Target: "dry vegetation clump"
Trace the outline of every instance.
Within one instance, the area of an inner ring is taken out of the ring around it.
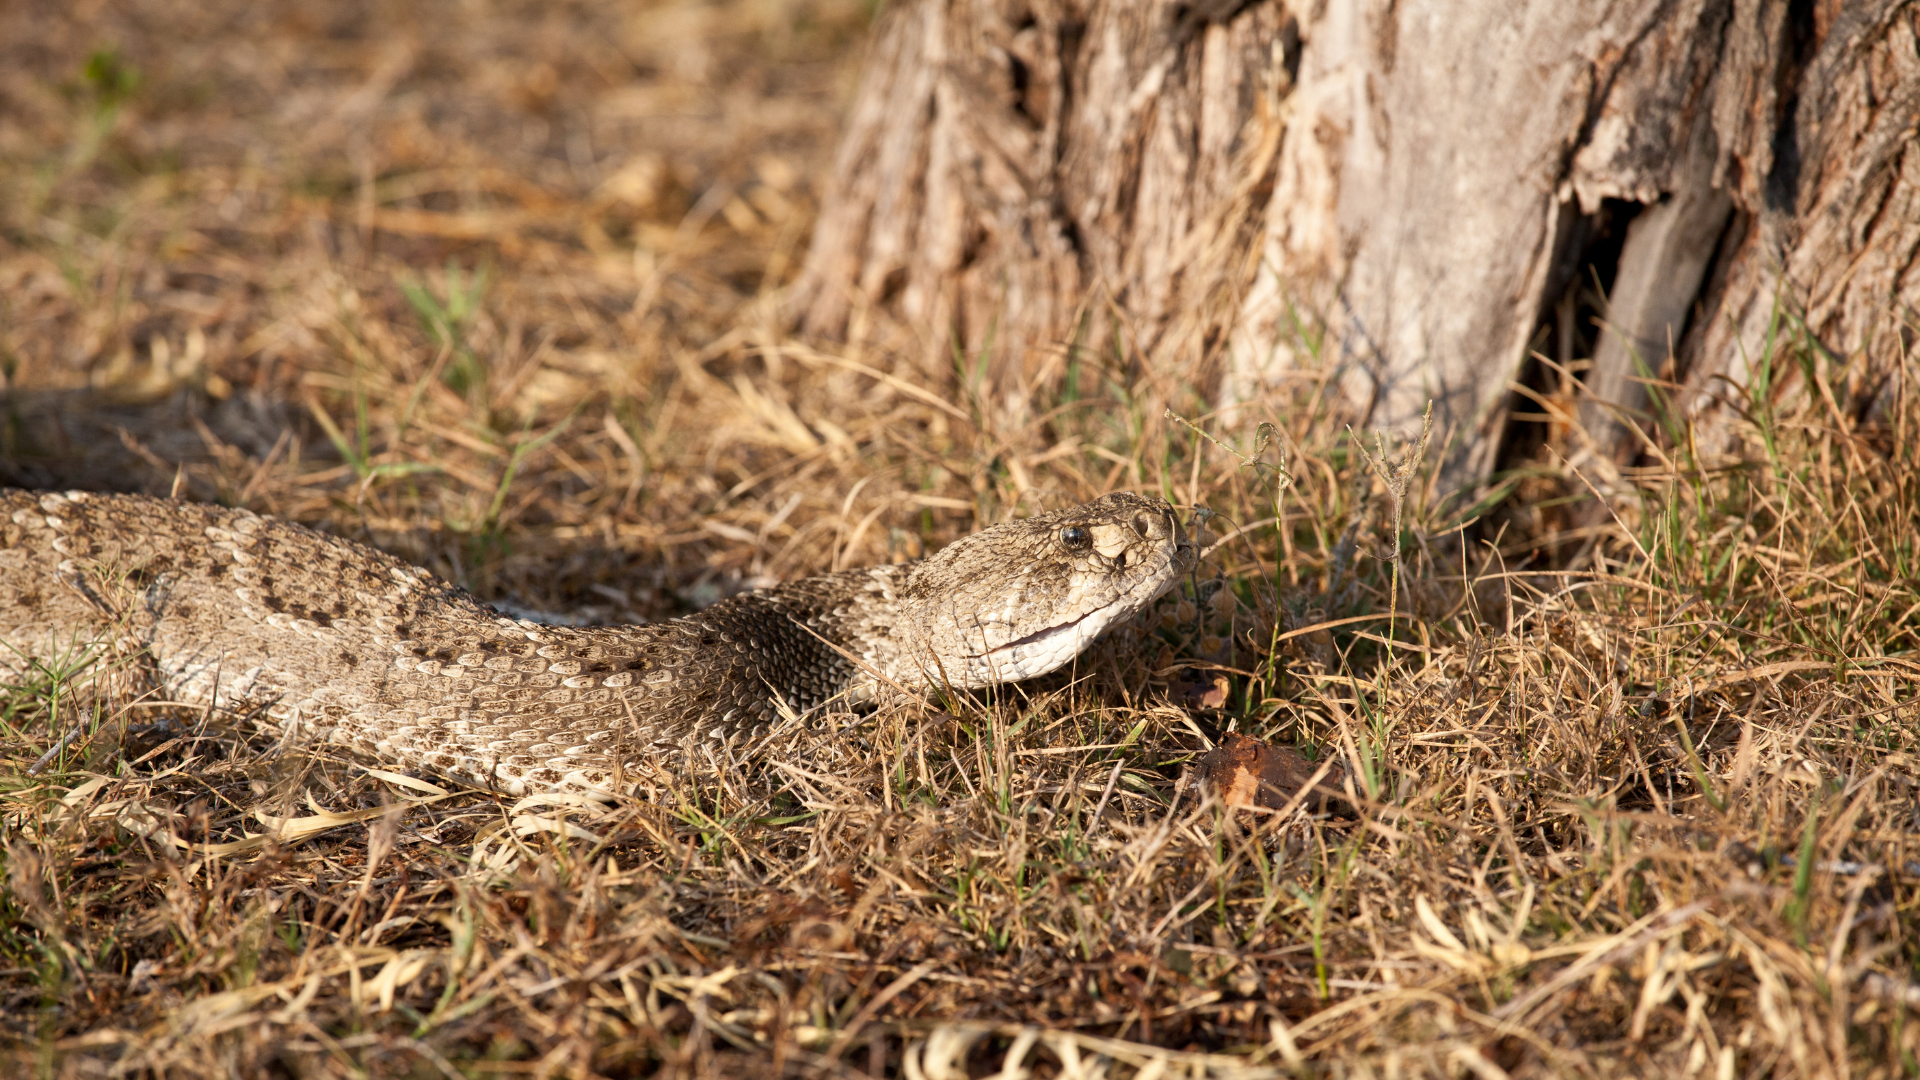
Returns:
[[[866,14],[856,5],[722,3],[707,7],[594,5],[15,5],[0,13],[0,347],[6,381],[5,478],[16,483],[167,490],[283,514],[396,550],[500,603],[600,621],[667,617],[765,579],[917,554],[985,522],[1131,486],[1211,509],[1217,551],[1194,579],[1063,677],[981,698],[793,727],[739,758],[699,757],[650,799],[608,808],[550,796],[513,803],[301,749],[137,693],[137,658],[85,658],[7,693],[0,708],[0,1032],[9,1073],[52,1075],[1023,1075],[1904,1075],[1920,1070],[1916,764],[1920,402],[1904,399],[1871,426],[1856,421],[1837,359],[1784,331],[1756,371],[1798,373],[1809,407],[1780,412],[1763,374],[1739,452],[1704,460],[1672,429],[1650,467],[1586,479],[1561,463],[1514,475],[1524,498],[1473,508],[1436,499],[1404,448],[1366,456],[1310,388],[1281,415],[1207,419],[1197,390],[1143,357],[1062,352],[1057,391],[1018,425],[984,403],[974,357],[936,374],[896,360],[913,328],[866,326],[847,349],[791,339],[772,314],[806,230]],[[1272,815],[1225,810],[1192,780],[1195,755],[1237,730],[1342,764],[1342,801]]]

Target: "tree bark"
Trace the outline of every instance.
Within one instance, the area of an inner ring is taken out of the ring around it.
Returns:
[[[1760,375],[1774,392],[1791,394],[1794,379],[1752,369],[1782,319],[1848,365],[1807,371],[1837,408],[1870,413],[1911,347],[1920,299],[1920,58],[1917,0],[1529,0],[1316,0],[1312,3],[1144,0],[901,0],[884,16],[793,304],[807,332],[863,339],[880,316],[914,329],[931,376],[960,364],[1015,416],[1084,349],[1119,349],[1228,402],[1283,407],[1303,371],[1329,382],[1365,424],[1408,432],[1432,399],[1450,483],[1471,487],[1493,467],[1520,365],[1550,336],[1564,295],[1592,276],[1610,277],[1604,331],[1586,340],[1585,419],[1597,457],[1631,455],[1648,374],[1682,378],[1681,407],[1710,438]],[[1629,221],[1616,258],[1596,266],[1601,221]]]
[[[1204,378],[1200,366],[1220,347],[1248,281],[1282,124],[1277,111],[1290,86],[1289,51],[1298,52],[1291,17],[1276,3],[1202,10],[1163,0],[1074,6],[1050,0],[904,0],[883,18],[794,298],[804,330],[863,339],[875,308],[919,331],[919,354],[932,372],[981,365],[997,406],[1018,416],[1032,393],[1060,377],[1074,349],[1104,349],[1120,334],[1130,347]]]
[[[1740,54],[1771,60],[1744,64],[1745,80],[1715,98],[1713,114],[1740,220],[1721,245],[1717,280],[1700,302],[1711,315],[1690,330],[1677,365],[1685,378],[1683,407],[1707,439],[1718,439],[1728,417],[1752,404],[1751,390],[1767,389],[1774,401],[1810,395],[1852,420],[1875,420],[1908,376],[1920,331],[1920,4],[1884,0],[1878,3],[1816,4],[1806,27],[1771,12],[1729,37]],[[1797,324],[1828,362],[1761,374],[1753,366],[1769,355],[1768,341],[1794,333]]]

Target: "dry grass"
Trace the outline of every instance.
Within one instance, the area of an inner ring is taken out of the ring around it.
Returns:
[[[1920,880],[1916,402],[1863,426],[1829,393],[1778,414],[1761,386],[1743,453],[1702,462],[1674,437],[1660,466],[1594,481],[1616,492],[1605,514],[1565,465],[1516,473],[1517,496],[1473,520],[1413,485],[1399,501],[1308,387],[1257,455],[1253,417],[1223,431],[1179,378],[1138,357],[1065,354],[1061,396],[1016,430],[992,420],[966,357],[942,374],[899,364],[909,327],[862,326],[857,346],[829,350],[784,336],[772,308],[804,236],[867,14],[831,1],[670,6],[172,4],[14,5],[0,15],[0,354],[6,380],[5,476],[14,483],[173,490],[286,515],[380,543],[500,601],[604,621],[665,617],[764,579],[915,554],[985,522],[1128,486],[1211,508],[1227,544],[1162,610],[1049,684],[794,732],[651,801],[612,809],[500,801],[298,750],[61,673],[8,692],[0,718],[0,1023],[10,1072],[52,1075],[827,1075],[1442,1074],[1904,1075],[1918,1071],[1915,880]],[[1346,761],[1350,805],[1317,815],[1231,818],[1186,779],[1192,754],[1234,728]],[[1768,365],[1830,388],[1838,362],[1783,333]],[[1163,415],[1169,404],[1268,467],[1252,467]]]

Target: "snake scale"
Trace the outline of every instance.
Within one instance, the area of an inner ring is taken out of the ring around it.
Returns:
[[[748,738],[783,717],[947,686],[968,690],[1038,676],[1064,666],[1101,633],[1161,595],[1197,562],[1196,548],[1165,500],[1122,492],[1079,506],[1000,524],[956,541],[924,560],[827,574],[739,595],[677,620],[632,626],[562,627],[509,618],[433,574],[368,546],[244,510],[139,496],[0,490],[0,676],[17,683],[44,669],[110,655],[135,657],[171,702],[254,717],[289,740],[330,740],[368,758],[445,775],[517,795],[549,790],[617,791],[634,774],[670,766],[687,740]]]

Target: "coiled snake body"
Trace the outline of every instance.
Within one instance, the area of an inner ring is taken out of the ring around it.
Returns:
[[[266,717],[288,737],[339,742],[370,758],[448,775],[517,794],[550,789],[613,791],[634,774],[661,768],[689,736],[725,739],[751,734],[781,717],[837,703],[862,704],[896,688],[913,694],[943,684],[965,690],[1042,675],[1066,664],[1100,633],[1162,595],[1196,561],[1196,550],[1165,501],[1126,493],[984,529],[917,563],[844,571],[740,595],[678,620],[639,626],[565,628],[509,618],[432,574],[372,548],[248,511],[136,496],[0,491],[0,674],[13,681],[105,651],[138,655],[171,701]]]

